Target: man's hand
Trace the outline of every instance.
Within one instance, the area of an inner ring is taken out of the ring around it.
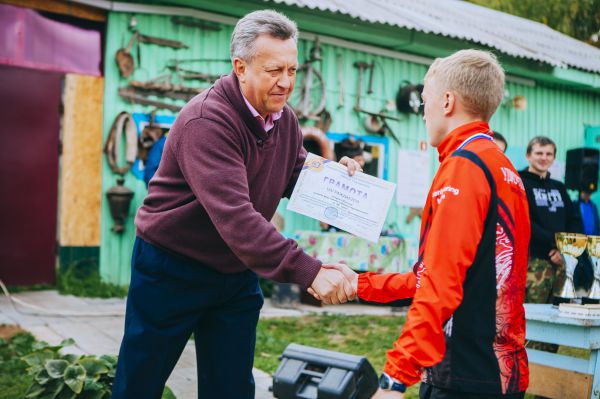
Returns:
[[[374,396],[373,395],[371,399],[403,399],[404,397],[405,396],[401,393],[396,391],[385,391],[381,389],[378,389]]]
[[[346,277],[332,265],[323,265],[309,289],[309,293],[310,293],[325,304],[337,304],[344,303],[355,298],[356,292]]]
[[[340,271],[344,276],[351,284],[353,290],[357,293],[358,287],[358,274],[353,270],[344,262],[342,262],[335,264],[324,264],[322,267],[330,269],[334,269]]]
[[[564,260],[560,252],[555,248],[556,249],[552,249],[549,253],[550,261],[556,265],[563,265],[564,261]]]
[[[362,172],[363,170],[358,162],[346,156],[345,156],[340,159],[339,163],[347,167],[349,176],[353,176],[356,172]]]

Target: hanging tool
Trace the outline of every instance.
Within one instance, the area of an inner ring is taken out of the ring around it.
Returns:
[[[126,88],[120,88],[118,91],[119,96],[134,103],[138,103],[144,105],[148,105],[177,112],[181,110],[182,106],[173,104],[171,104],[160,101],[150,99],[143,95],[136,93],[134,90]]]
[[[199,20],[195,18],[182,16],[171,16],[171,22],[176,25],[180,25],[199,28],[205,30],[217,31],[221,31],[223,29],[218,24],[205,21]]]
[[[338,53],[336,57],[337,58],[338,76],[338,103],[337,107],[338,109],[343,108],[344,104],[344,100],[345,94],[343,78],[343,58],[342,54]]]
[[[132,74],[134,67],[134,61],[132,56],[130,52],[137,37],[137,33],[133,34],[126,48],[122,48],[118,49],[115,56],[116,58],[116,62],[122,76],[128,78]]]
[[[373,93],[372,84],[373,80],[374,60],[370,63],[362,61],[356,61],[353,66],[359,69],[358,70],[359,77],[358,78],[356,100],[354,108],[355,112],[368,114],[372,119],[366,121],[370,126],[376,124],[373,122],[377,121],[382,125],[377,127],[376,132],[379,134],[384,135],[387,133],[400,145],[399,139],[395,135],[390,127],[387,123],[387,119],[398,121],[401,119],[379,112],[368,111],[360,107],[360,103],[363,87],[363,76],[366,69],[370,72],[367,91],[368,95]],[[375,126],[369,129],[374,130]]]
[[[138,35],[140,43],[147,43],[179,49],[185,48],[186,49],[190,47],[179,41],[150,36],[144,35],[140,33]]]

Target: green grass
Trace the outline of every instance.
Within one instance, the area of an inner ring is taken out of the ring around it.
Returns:
[[[366,356],[378,375],[380,373],[386,360],[385,355],[399,335],[405,320],[400,316],[360,316],[313,315],[297,318],[261,319],[258,324],[256,349],[254,366],[268,373],[273,374],[280,363],[279,358],[286,346],[293,342],[299,344],[352,354]],[[418,399],[418,384],[409,388],[404,398],[408,399]]]
[[[117,285],[101,281],[97,264],[93,262],[88,262],[84,260],[75,263],[66,268],[59,270],[57,276],[57,287],[59,292],[64,295],[72,295],[80,297],[108,298],[115,297],[121,298],[127,296],[127,287]]]
[[[584,349],[565,346],[559,346],[558,354],[574,357],[584,359],[589,359],[591,352],[590,350]]]
[[[35,340],[31,334],[27,333],[19,333],[9,340],[0,340],[0,399],[8,399],[23,398],[28,388],[31,384],[33,380],[33,376],[28,375],[26,371],[28,365],[19,358],[33,351],[32,346]]]

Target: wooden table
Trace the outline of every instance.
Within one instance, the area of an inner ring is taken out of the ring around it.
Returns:
[[[591,354],[588,360],[531,349],[527,350],[530,366],[531,377],[529,393],[558,398],[600,398],[600,319],[576,318],[560,314],[557,308],[551,305],[539,304],[526,304],[526,336],[528,340],[532,340],[590,350]]]

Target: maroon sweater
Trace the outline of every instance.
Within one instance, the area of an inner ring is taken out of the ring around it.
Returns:
[[[195,260],[222,273],[239,273],[249,268],[262,276],[282,282],[294,282],[306,287],[310,286],[321,266],[320,262],[303,252],[294,241],[281,236],[270,222],[282,197],[289,197],[306,158],[306,152],[302,146],[302,135],[295,115],[287,105],[271,130],[267,133],[253,116],[244,101],[236,76],[232,73],[219,79],[212,87],[190,101],[181,111],[169,133],[159,168],[150,183],[148,194],[135,219],[138,236],[154,245]]]

